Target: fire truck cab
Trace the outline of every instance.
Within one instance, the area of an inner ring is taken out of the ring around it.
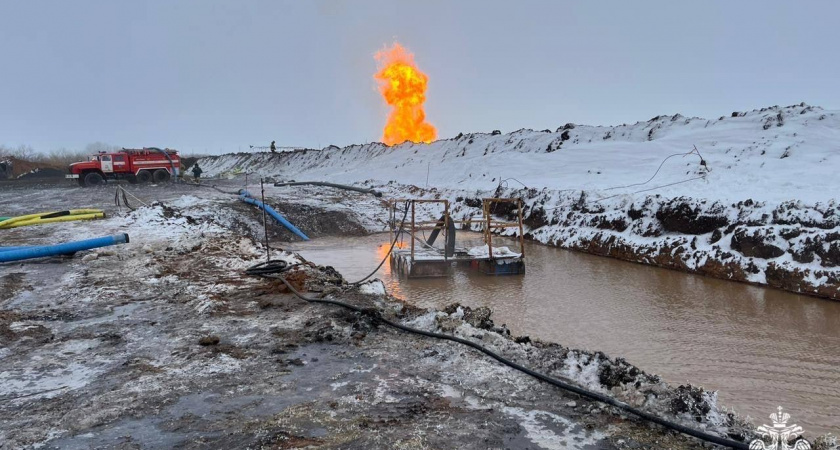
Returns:
[[[77,179],[81,186],[93,186],[102,184],[109,180],[123,179],[133,183],[145,183],[150,182],[161,183],[169,181],[174,176],[179,176],[180,168],[180,157],[177,151],[172,149],[145,148],[141,149],[123,149],[117,152],[103,152],[89,157],[88,161],[70,164],[67,179]]]

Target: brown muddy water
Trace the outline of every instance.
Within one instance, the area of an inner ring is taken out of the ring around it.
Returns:
[[[496,324],[506,324],[515,335],[525,335],[575,348],[599,350],[613,357],[623,357],[648,372],[659,374],[672,385],[689,382],[719,391],[719,401],[741,414],[753,417],[756,425],[770,422],[768,417],[780,404],[810,436],[830,432],[840,435],[840,303],[611,259],[526,242],[526,276],[489,277],[465,268],[457,269],[453,278],[400,280],[385,263],[378,274],[392,294],[421,307],[441,308],[455,302],[473,307],[489,306]],[[390,235],[382,234],[356,238],[326,238],[294,245],[290,247],[315,263],[336,267],[350,282],[365,276],[387,252]],[[480,235],[469,236],[479,245]]]

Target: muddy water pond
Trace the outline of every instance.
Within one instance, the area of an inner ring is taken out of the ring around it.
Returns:
[[[671,384],[691,382],[719,392],[720,402],[754,418],[755,424],[768,423],[770,414],[781,404],[809,435],[828,432],[840,435],[840,303],[732,282],[703,277],[533,244],[525,243],[527,272],[524,276],[493,277],[482,275],[467,268],[457,269],[453,277],[429,279],[400,279],[385,263],[378,274],[392,294],[421,307],[441,308],[455,302],[473,307],[489,306],[496,324],[506,324],[514,334],[530,336],[576,348],[602,351],[613,357],[621,356],[648,372],[659,374]],[[351,282],[366,275],[388,251],[390,235],[382,234],[355,238],[326,238],[288,246],[316,263],[335,267]],[[479,245],[481,235],[469,236]]]

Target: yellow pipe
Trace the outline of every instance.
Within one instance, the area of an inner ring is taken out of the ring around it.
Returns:
[[[15,221],[22,220],[26,220],[39,217],[53,215],[62,213],[66,212],[65,216],[66,215],[88,214],[91,213],[101,213],[104,211],[97,209],[72,209],[74,210],[62,211],[45,212],[7,218],[7,220],[11,220]]]
[[[0,222],[0,229],[8,229],[17,227],[41,224],[72,221],[79,220],[88,220],[104,218],[105,214],[102,210],[92,209],[76,209],[74,210],[42,213],[25,215],[11,218],[7,220]]]
[[[19,221],[9,225],[0,226],[0,229],[7,229],[25,226],[50,223],[65,222],[81,220],[91,220],[104,218],[104,213],[96,213],[92,214],[69,215],[45,219],[33,219],[25,221]]]

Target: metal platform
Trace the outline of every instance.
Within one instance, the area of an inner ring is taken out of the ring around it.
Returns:
[[[391,252],[390,261],[392,270],[402,276],[415,278],[451,276],[458,264],[476,269],[487,275],[520,275],[525,273],[522,216],[522,203],[520,199],[494,199],[483,199],[483,217],[472,217],[467,220],[453,220],[449,215],[449,202],[445,200],[413,199],[396,199],[390,201],[390,221],[393,239],[400,233],[407,235],[408,243],[404,248],[396,248]],[[485,243],[484,247],[469,249],[456,246],[456,223],[467,225],[476,223],[481,224]],[[493,231],[517,226],[519,230],[519,252],[509,252],[492,246]],[[504,222],[491,219],[491,206],[496,203],[514,203],[518,210],[518,222]],[[417,204],[440,204],[443,208],[443,213],[438,220],[417,221]],[[444,238],[443,249],[434,245],[440,233]],[[426,241],[419,238],[417,232],[432,231]],[[405,204],[405,208],[410,208],[410,221],[407,219],[409,210],[398,211],[398,204]]]
[[[457,265],[467,266],[487,275],[519,275],[525,273],[524,259],[520,256],[500,258],[478,257],[472,256],[464,251],[458,252],[451,257],[445,258],[441,254],[416,252],[412,260],[410,250],[400,249],[392,252],[390,261],[393,270],[403,276],[413,278],[436,277],[450,276]]]

